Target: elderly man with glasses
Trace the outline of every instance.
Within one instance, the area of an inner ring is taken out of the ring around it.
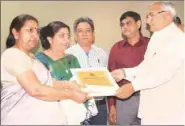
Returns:
[[[129,80],[132,82],[122,86],[117,92],[116,96],[120,98],[127,98],[131,96],[135,92],[140,90],[140,100],[139,111],[138,115],[141,119],[141,125],[183,125],[185,116],[184,101],[184,61],[185,57],[184,53],[185,47],[185,36],[183,32],[175,25],[173,21],[176,16],[176,10],[171,2],[156,2],[149,7],[147,18],[147,22],[150,27],[150,31],[154,32],[151,38],[143,60],[138,66],[134,68],[130,68],[118,69],[112,72],[112,75],[117,82],[124,78]]]

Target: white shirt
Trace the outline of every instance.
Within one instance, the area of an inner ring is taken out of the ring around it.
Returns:
[[[94,45],[92,45],[90,51],[89,50],[88,54],[83,50],[79,44],[75,44],[77,45],[74,45],[66,50],[67,55],[68,54],[71,54],[75,56],[78,60],[79,64],[80,64],[81,68],[98,67],[107,67],[108,61],[108,53],[104,50],[103,49],[98,47]],[[102,97],[96,97],[96,100],[100,100],[104,98]]]
[[[102,49],[94,45],[91,46],[91,49],[87,55],[86,52],[81,48],[79,44],[75,44],[77,45],[74,45],[66,50],[67,55],[68,54],[71,54],[75,56],[78,60],[80,64],[81,68],[97,67],[107,67],[108,59],[108,53]]]
[[[139,111],[139,117],[143,119],[148,118],[146,119],[161,120],[166,120],[184,116],[183,109],[184,111],[184,66],[185,36],[183,32],[179,29],[178,29],[174,23],[161,30],[154,33],[148,45],[147,51],[146,51],[144,60],[138,67],[132,68],[124,69],[127,77],[126,78],[131,80],[135,91],[141,90],[140,102]],[[182,120],[175,123],[177,124],[182,124]]]

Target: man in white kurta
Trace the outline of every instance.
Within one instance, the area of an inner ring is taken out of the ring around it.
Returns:
[[[118,81],[123,78],[127,79],[131,81],[131,83],[124,85],[119,89],[117,93],[117,97],[122,98],[126,98],[130,96],[135,91],[141,90],[141,96],[140,100],[139,113],[138,115],[141,119],[141,125],[154,125],[158,124],[165,125],[180,125],[185,124],[184,121],[185,118],[184,113],[184,69],[185,39],[185,35],[173,22],[173,18],[175,14],[175,10],[170,3],[160,2],[156,2],[149,8],[149,12],[147,16],[147,22],[150,26],[150,30],[154,32],[149,43],[148,47],[146,52],[144,61],[137,67],[133,68],[124,69],[124,74],[122,69],[113,71],[112,74],[116,81]]]

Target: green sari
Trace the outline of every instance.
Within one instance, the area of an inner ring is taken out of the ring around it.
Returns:
[[[35,57],[44,64],[46,68],[50,71],[52,79],[57,80],[70,80],[72,76],[72,74],[70,70],[72,68],[80,68],[80,65],[76,57],[70,54],[65,56],[66,57],[61,58],[57,60],[54,60],[42,52],[38,52]],[[89,117],[95,116],[98,112],[94,99],[89,99],[91,100],[87,100],[84,104],[87,110],[86,119],[91,118]]]
[[[72,55],[67,55],[64,57],[57,60],[54,60],[42,52],[38,52],[36,55],[36,58],[44,64],[46,68],[50,71],[51,75],[54,80],[70,80],[70,79],[72,76],[72,74],[70,70],[72,68],[80,68],[79,62],[78,61],[76,57]]]

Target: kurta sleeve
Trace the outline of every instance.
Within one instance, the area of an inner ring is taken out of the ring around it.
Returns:
[[[135,91],[141,90],[149,88],[154,88],[163,84],[164,84],[173,78],[177,73],[180,69],[183,64],[184,64],[184,60],[179,56],[182,55],[178,52],[182,52],[179,50],[175,51],[173,50],[175,49],[170,49],[174,51],[169,52],[167,52],[164,54],[159,54],[163,56],[161,56],[157,57],[157,55],[155,59],[154,59],[147,65],[141,69],[139,73],[137,73],[136,77],[132,82],[133,88],[134,86]]]

